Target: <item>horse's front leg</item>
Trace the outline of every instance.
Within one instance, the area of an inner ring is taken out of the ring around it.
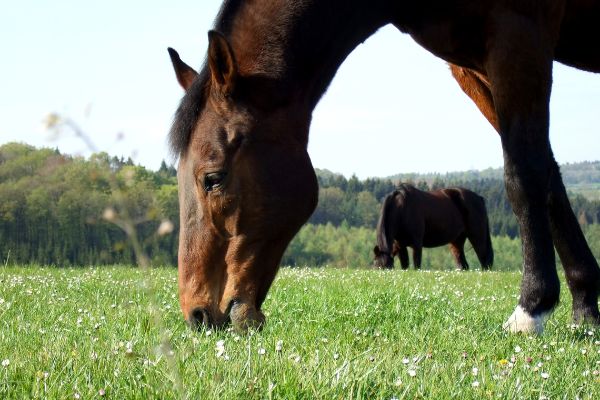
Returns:
[[[407,248],[406,246],[399,246],[398,249],[398,255],[400,260],[401,268],[405,270],[409,268],[409,257],[408,253]]]
[[[559,301],[559,280],[556,270],[547,203],[551,164],[551,155],[549,141],[549,104],[552,74],[552,46],[550,38],[533,19],[507,12],[497,17],[493,24],[485,67],[490,81],[492,94],[497,113],[503,150],[505,183],[507,194],[519,224],[523,255],[523,275],[519,303],[515,311],[504,324],[504,328],[513,332],[539,332],[543,330],[544,318],[549,315]]]
[[[600,268],[587,243],[580,226],[570,204],[567,193],[562,180],[559,167],[553,156],[551,156],[550,164],[549,214],[553,242],[566,274],[567,281],[573,300],[572,312],[574,321],[586,321],[600,324],[600,313],[598,309],[598,295],[600,291]],[[451,73],[461,88],[473,101],[494,128],[499,132],[498,120],[489,84],[485,77],[471,70],[450,64]]]
[[[422,258],[422,244],[418,243],[420,244],[415,244],[412,249],[413,261],[413,262],[415,269],[419,269],[421,268]]]

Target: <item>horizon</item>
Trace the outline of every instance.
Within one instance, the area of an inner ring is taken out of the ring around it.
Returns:
[[[349,179],[355,176],[362,181],[369,179],[392,179],[400,175],[448,175],[472,172],[479,172],[503,170],[503,166],[497,167],[489,167],[478,169],[470,169],[446,171],[435,171],[419,172],[415,171],[409,172],[399,172],[384,176],[374,176],[360,177],[355,174],[347,175],[337,171],[333,171],[327,168],[314,167],[314,170],[335,175],[340,175],[347,179]],[[37,146],[33,144],[22,141],[8,141],[10,142],[0,143],[0,147],[10,144],[15,143],[33,147],[37,150],[48,149],[54,151],[58,150],[60,155],[75,158],[82,158],[88,162],[92,155],[102,153],[106,153],[110,158],[115,157],[126,160],[129,158],[102,150],[88,154],[74,154],[63,151],[56,146],[47,145],[41,146]],[[152,168],[132,160],[135,166],[139,166],[156,173],[160,169],[160,165],[164,161],[167,166],[177,169],[177,167],[174,163],[170,163],[166,158],[161,160],[156,168]],[[596,164],[600,163],[600,159],[596,160],[584,160],[572,162],[559,163],[559,167],[585,163]]]
[[[196,70],[205,58],[208,31],[222,1],[179,0],[169,4],[107,1],[100,4],[83,4],[74,0],[61,0],[57,2],[39,4],[33,14],[26,3],[12,3],[0,17],[3,31],[0,41],[7,56],[0,68],[0,143],[18,140],[38,146],[54,146],[70,154],[90,154],[84,144],[72,134],[62,135],[58,141],[48,141],[52,137],[40,127],[45,115],[55,112],[72,119],[91,137],[99,150],[128,158],[151,169],[157,169],[162,159],[171,162],[167,144],[167,133],[183,92],[177,83],[166,49],[171,46]],[[314,167],[362,178],[388,176],[399,173],[441,173],[502,167],[503,159],[499,136],[454,81],[445,62],[420,47],[407,35],[387,25],[356,48],[342,65],[314,112],[308,149]],[[559,164],[600,159],[597,128],[600,124],[600,75],[581,71],[555,63],[554,86],[551,101],[550,141]],[[144,15],[139,14],[140,3],[144,8]]]

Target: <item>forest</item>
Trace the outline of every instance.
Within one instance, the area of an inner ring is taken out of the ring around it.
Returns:
[[[154,265],[177,265],[178,208],[176,170],[163,161],[158,171],[151,171],[128,160],[98,153],[86,158],[62,154],[57,149],[39,148],[20,143],[0,145],[0,260],[1,264],[86,265],[135,263],[135,257],[127,233],[131,234],[130,223]],[[382,179],[372,178],[361,180],[354,176],[349,178],[324,170],[316,170],[320,186],[318,206],[308,222],[291,243],[282,261],[283,265],[326,265],[358,267],[369,265],[381,200],[401,182],[410,182],[425,190],[451,186],[460,186],[471,189],[483,196],[486,201],[494,243],[512,249],[508,253],[519,254],[518,229],[505,193],[501,170],[472,171],[446,174],[406,174]],[[563,174],[574,210],[590,241],[600,245],[600,201],[594,188],[600,184],[600,161],[563,165]],[[441,263],[437,258],[444,250],[424,254],[424,262]],[[507,259],[499,262],[518,267],[519,260]],[[596,253],[598,246],[591,245]]]

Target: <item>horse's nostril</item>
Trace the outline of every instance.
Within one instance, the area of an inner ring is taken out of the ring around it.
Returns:
[[[198,307],[193,309],[190,313],[188,322],[192,328],[199,328],[203,326],[209,326],[211,322],[208,312],[205,308]]]

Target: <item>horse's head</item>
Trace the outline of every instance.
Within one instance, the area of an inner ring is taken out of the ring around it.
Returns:
[[[179,154],[178,177],[180,213],[179,262],[179,291],[181,308],[185,318],[193,326],[222,326],[231,321],[237,329],[260,326],[265,320],[260,309],[276,273],[284,250],[299,228],[308,218],[316,205],[318,188],[313,168],[306,150],[310,113],[291,100],[277,97],[266,78],[242,74],[231,46],[224,35],[210,31],[207,64],[199,74],[183,62],[174,50],[169,50],[178,81],[186,92],[175,118],[171,134],[172,148]]]
[[[387,251],[380,250],[380,246],[376,245],[373,250],[374,254],[373,266],[377,268],[386,268],[390,269],[393,268],[393,254]]]

